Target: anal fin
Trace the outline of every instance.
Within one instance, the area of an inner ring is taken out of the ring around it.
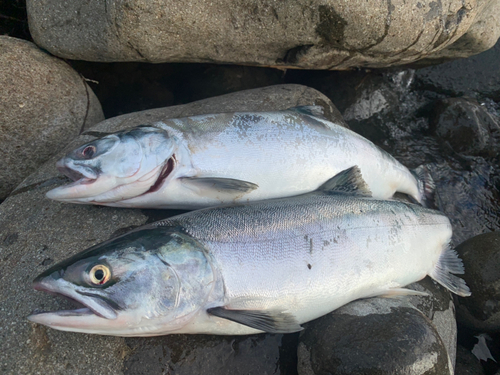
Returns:
[[[208,313],[215,316],[226,319],[263,331],[270,333],[289,333],[301,331],[303,328],[298,323],[292,315],[281,312],[274,312],[255,310],[232,310],[221,307],[215,307],[207,310]]]
[[[392,288],[385,292],[385,293],[378,295],[378,297],[387,298],[395,298],[401,296],[423,296],[427,297],[431,296],[428,293],[414,290],[405,288]]]

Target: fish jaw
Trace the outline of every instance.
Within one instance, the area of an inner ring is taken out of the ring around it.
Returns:
[[[113,176],[107,176],[101,175],[94,179],[90,179],[85,177],[66,185],[60,186],[47,192],[46,197],[50,199],[66,202],[79,203],[86,203],[92,201],[94,197],[103,194],[119,185],[117,181]]]

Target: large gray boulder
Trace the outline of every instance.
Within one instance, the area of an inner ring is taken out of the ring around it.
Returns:
[[[229,0],[212,2],[200,0],[181,2],[170,0],[148,1],[148,0],[85,2],[78,0],[27,0],[30,31],[36,43],[60,57],[93,61],[201,62],[209,62],[311,69],[344,69],[354,67],[385,67],[410,63],[435,55],[439,59],[468,56],[490,48],[500,36],[500,0],[473,0],[407,1],[403,0],[345,1],[338,0],[237,2]]]
[[[15,187],[53,154],[64,146],[86,128],[104,119],[100,103],[83,78],[66,63],[44,52],[32,43],[7,36],[0,36],[0,146],[3,158],[0,170],[0,200],[4,199]]]
[[[255,339],[240,339],[233,341],[224,337],[211,337],[201,340],[199,336],[181,336],[143,340],[61,332],[29,323],[26,318],[34,309],[53,310],[72,308],[69,302],[33,290],[31,284],[32,279],[53,264],[124,231],[147,222],[172,215],[172,211],[138,210],[93,206],[65,204],[46,199],[44,194],[62,180],[55,167],[55,161],[66,152],[62,150],[27,179],[0,206],[0,354],[0,374],[59,374],[63,373],[86,374],[95,373],[118,374],[125,373],[146,374],[166,368],[176,369],[176,373],[198,373],[202,368],[205,374],[219,373],[219,359],[229,361],[228,373],[258,371],[262,373],[274,373],[276,369],[276,356],[280,354],[281,336],[265,335]],[[329,100],[318,91],[299,85],[281,85],[230,94],[179,106],[144,111],[116,117],[102,122],[73,141],[65,151],[92,139],[93,132],[108,132],[166,118],[238,110],[277,110],[295,106],[316,104],[323,106],[327,117],[334,121],[340,116]],[[151,353],[155,353],[155,364],[151,363]],[[245,360],[231,360],[236,354]],[[268,353],[268,359],[262,360],[263,352]],[[180,348],[178,342],[184,343]]]

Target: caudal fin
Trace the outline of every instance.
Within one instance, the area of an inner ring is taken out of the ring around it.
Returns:
[[[464,267],[462,261],[458,256],[457,252],[446,245],[445,249],[441,254],[437,264],[434,269],[430,274],[430,277],[457,295],[464,297],[470,296],[471,294],[470,290],[463,279],[453,275],[454,274],[464,274]]]
[[[421,165],[410,172],[414,175],[418,182],[418,189],[421,197],[420,202],[424,207],[434,207],[434,198],[435,184],[429,171],[424,165]]]

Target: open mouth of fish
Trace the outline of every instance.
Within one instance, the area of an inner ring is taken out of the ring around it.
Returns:
[[[79,167],[78,170],[60,163],[57,167],[58,171],[69,178],[74,182],[55,188],[47,193],[47,197],[58,200],[70,200],[84,198],[93,198],[119,187],[114,180],[113,176],[100,175],[92,169],[87,167]],[[135,196],[139,196],[157,191],[162,187],[164,182],[174,169],[176,160],[174,154],[164,164],[159,166],[139,179],[141,182],[151,178],[151,184],[144,190]],[[133,197],[127,197],[126,199]]]
[[[66,291],[43,281],[35,282],[33,286],[35,290],[43,291],[52,295],[63,297],[76,305],[76,309],[70,310],[46,311],[34,311],[28,318],[31,322],[42,324],[55,326],[68,325],[68,318],[73,318],[94,316],[101,318],[114,320],[117,316],[116,310],[121,309],[115,303],[104,297],[96,293],[82,292],[71,288]]]
[[[96,173],[89,169],[87,169],[85,174],[67,166],[57,166],[58,171],[66,176],[74,182],[65,186],[80,184],[90,184],[96,181],[98,177]]]

